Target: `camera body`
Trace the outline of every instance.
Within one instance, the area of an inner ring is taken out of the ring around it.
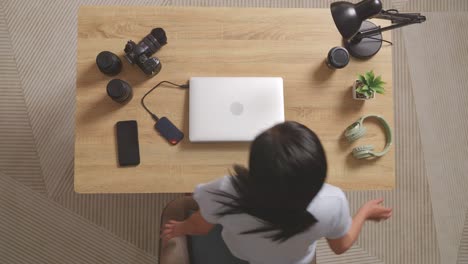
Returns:
[[[141,41],[137,44],[131,40],[127,42],[124,50],[125,54],[124,56],[130,64],[137,64],[144,73],[148,75],[154,75],[158,73],[161,69],[161,63],[159,59],[155,57],[151,57],[154,53],[158,51],[161,47],[167,43],[167,38],[165,32],[162,28],[155,28]]]

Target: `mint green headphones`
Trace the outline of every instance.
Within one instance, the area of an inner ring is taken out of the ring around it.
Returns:
[[[360,118],[355,122],[346,128],[344,135],[348,141],[348,142],[352,142],[362,137],[366,134],[366,129],[363,125],[364,120],[370,117],[375,118],[380,121],[384,128],[386,135],[386,145],[384,149],[380,152],[374,152],[374,147],[371,145],[364,145],[356,147],[352,150],[353,156],[358,159],[363,159],[373,157],[380,157],[386,154],[389,150],[392,144],[392,132],[390,127],[386,121],[382,116],[376,115],[367,115]]]

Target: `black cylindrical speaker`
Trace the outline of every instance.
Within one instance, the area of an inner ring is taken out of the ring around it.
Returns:
[[[345,48],[339,47],[334,47],[329,51],[326,62],[328,66],[329,67],[333,69],[339,69],[343,68],[349,63],[350,57],[348,52]]]

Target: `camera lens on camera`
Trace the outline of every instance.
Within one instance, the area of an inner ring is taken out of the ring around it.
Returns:
[[[128,41],[124,49],[125,53],[124,57],[128,60],[130,64],[136,64],[142,69],[145,74],[150,75],[154,75],[158,73],[161,68],[161,64],[159,59],[151,57],[151,56],[167,43],[167,37],[165,31],[161,28],[154,28],[151,33],[145,36],[142,41],[137,44],[132,40]]]
[[[161,28],[155,28],[151,31],[151,35],[158,41],[158,43],[162,46],[166,44],[167,44],[167,37],[165,31]]]
[[[122,64],[121,61],[118,56],[111,52],[107,51],[102,51],[104,52],[100,52],[96,58],[96,63],[100,71],[105,74],[111,76],[116,75],[120,72],[122,68]]]

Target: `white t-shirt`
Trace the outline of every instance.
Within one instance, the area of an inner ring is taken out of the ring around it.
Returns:
[[[315,253],[316,241],[323,237],[334,239],[342,237],[348,232],[352,222],[346,197],[342,190],[337,187],[327,184],[325,184],[306,209],[319,221],[304,232],[294,236],[282,243],[273,241],[268,238],[264,238],[266,233],[257,233],[244,235],[239,233],[261,226],[263,224],[256,218],[247,214],[231,215],[219,217],[216,214],[223,205],[215,202],[226,198],[215,195],[209,192],[220,190],[225,191],[232,194],[236,194],[229,179],[229,175],[222,178],[209,183],[198,185],[194,193],[194,198],[199,205],[201,214],[205,220],[213,224],[219,224],[223,226],[222,237],[232,254],[239,258],[247,261],[251,264],[290,264],[307,264],[311,262]]]

